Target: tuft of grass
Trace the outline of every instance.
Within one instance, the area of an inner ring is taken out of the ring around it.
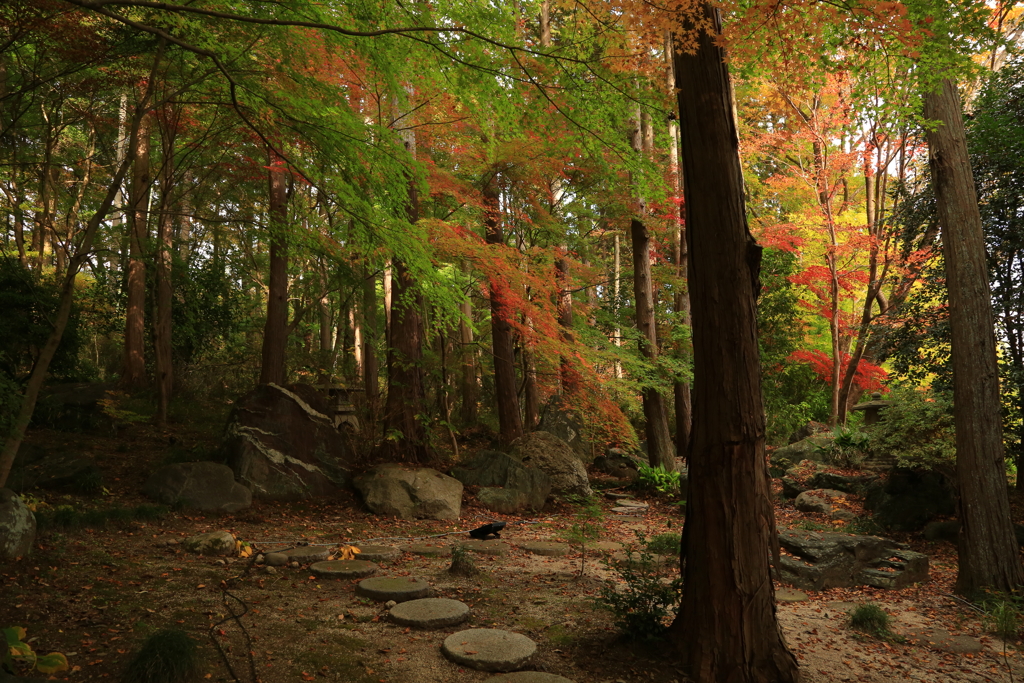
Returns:
[[[865,603],[848,612],[850,627],[857,630],[879,638],[890,638],[894,635],[891,630],[891,616],[876,603]]]
[[[1004,641],[1016,640],[1021,630],[1022,613],[1020,609],[1014,602],[1004,599],[999,599],[989,604],[983,622],[986,630],[1000,637]]]
[[[451,564],[448,570],[451,574],[462,576],[473,576],[479,573],[478,569],[475,565],[468,549],[460,545],[455,545],[452,547]]]
[[[186,683],[197,678],[199,673],[199,659],[196,642],[183,631],[174,629],[164,629],[156,632],[149,636],[131,660],[122,678],[123,683]]]

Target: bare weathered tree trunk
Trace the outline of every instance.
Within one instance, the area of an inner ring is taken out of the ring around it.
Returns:
[[[959,540],[957,592],[973,596],[985,589],[1007,592],[1018,590],[1024,583],[1024,573],[1011,521],[1004,465],[1000,396],[994,328],[984,237],[956,84],[947,78],[925,94],[924,116],[940,124],[927,132],[937,211],[942,232],[950,318],[959,501],[959,518],[962,523]]]
[[[650,235],[646,225],[641,218],[645,212],[644,200],[638,197],[636,214],[631,222],[631,236],[633,256],[634,276],[635,324],[641,336],[640,349],[643,356],[654,366],[658,357],[657,327],[654,309],[653,282],[651,266]],[[675,451],[668,425],[667,412],[664,397],[656,387],[645,387],[642,392],[648,458],[651,466],[660,466],[667,471],[675,471]],[[644,150],[645,128],[642,123],[643,117],[637,111],[632,136],[633,148],[638,151]]]
[[[515,366],[513,330],[509,320],[513,313],[505,300],[508,284],[491,280],[490,287],[492,342],[496,400],[499,423],[499,440],[507,445],[524,434],[517,389]],[[504,239],[500,211],[497,173],[492,171],[484,186],[483,195],[486,214],[485,220],[486,242],[493,245],[504,245]]]
[[[173,387],[172,342],[172,264],[174,209],[174,154],[176,117],[172,116],[170,121],[161,126],[161,140],[163,160],[160,175],[160,209],[156,245],[156,305],[154,331],[154,349],[157,392],[157,404],[156,423],[161,426],[166,424]]]
[[[132,152],[134,163],[131,186],[129,192],[129,228],[130,232],[124,353],[120,383],[122,387],[130,390],[139,388],[145,384],[145,315],[146,283],[145,246],[148,240],[148,214],[151,187],[150,152],[150,131],[151,117],[146,117],[135,142],[136,147]]]
[[[724,51],[710,34],[701,33],[695,54],[676,54],[675,59],[678,89],[694,345],[694,419],[689,461],[690,486],[683,538],[684,590],[681,606],[670,635],[694,683],[794,683],[800,678],[796,659],[787,647],[777,620],[769,558],[776,545],[774,512],[765,457],[765,426],[757,339],[756,298],[759,288],[760,248],[747,230],[738,140],[730,81]],[[720,33],[719,11],[704,3],[704,15]]]
[[[478,406],[479,396],[477,375],[476,350],[474,342],[474,333],[472,325],[473,315],[473,308],[471,299],[467,296],[461,304],[462,317],[459,328],[462,364],[461,375],[461,421],[464,426],[474,426],[478,419]]]
[[[288,284],[287,203],[288,199],[286,169],[283,160],[270,148],[268,154],[268,222],[270,246],[270,269],[268,281],[268,300],[261,359],[260,384],[286,384],[286,350],[288,331]]]

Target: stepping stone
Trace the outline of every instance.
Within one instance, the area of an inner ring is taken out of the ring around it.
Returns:
[[[611,508],[612,512],[623,514],[633,514],[642,513],[645,509],[632,506],[629,507],[615,507]]]
[[[649,504],[645,502],[642,502],[630,499],[621,499],[616,501],[617,506],[624,507],[644,508],[648,508]]]
[[[782,588],[775,591],[776,601],[789,603],[807,601],[809,598],[807,594],[799,590],[788,588]]]
[[[515,671],[525,666],[532,656],[536,653],[537,647],[534,641],[520,634],[496,629],[470,629],[452,634],[443,641],[442,650],[445,655],[457,663],[472,668],[485,671],[502,672]]]
[[[362,546],[356,546],[360,551],[357,555],[357,559],[372,562],[376,562],[389,561],[397,558],[400,554],[399,549],[393,546],[373,545],[364,545]]]
[[[905,634],[908,641],[915,642],[920,645],[925,646],[937,651],[954,654],[979,653],[985,649],[982,643],[976,638],[964,635],[952,635],[947,631],[940,629],[923,628],[910,630]]]
[[[502,555],[506,554],[510,547],[507,543],[499,540],[489,540],[485,541],[477,540],[471,540],[460,543],[460,546],[472,552],[493,555]]]
[[[608,553],[616,552],[622,550],[624,544],[617,542],[604,541],[593,544],[592,548],[599,552]]]
[[[376,572],[378,567],[371,562],[360,560],[335,560],[331,561],[322,561],[312,564],[310,568],[313,574],[323,578],[336,578],[347,579],[362,578],[370,576]]]
[[[451,553],[451,547],[446,545],[438,545],[426,543],[416,543],[402,546],[403,551],[422,556],[433,557],[449,556]]]
[[[530,553],[543,556],[563,556],[568,554],[570,549],[568,544],[559,542],[541,541],[531,541],[529,542],[521,543],[520,547]]]
[[[468,605],[457,600],[441,598],[425,598],[403,602],[391,608],[389,614],[391,620],[401,625],[425,628],[440,628],[460,624],[468,618],[470,610]]]
[[[285,566],[289,561],[287,554],[276,552],[266,553],[264,557],[265,564],[269,567]]]
[[[617,514],[613,519],[616,521],[645,521],[644,517],[633,514],[634,515],[622,514]],[[631,511],[635,511],[635,509],[628,509]]]
[[[296,561],[300,563],[308,563],[326,560],[330,556],[329,548],[321,546],[301,546],[283,551],[290,561]]]
[[[429,584],[423,579],[408,577],[375,577],[364,579],[357,584],[356,594],[365,597],[382,602],[393,600],[398,603],[427,597],[430,590]]]
[[[544,672],[530,671],[520,671],[512,673],[496,676],[487,679],[482,683],[575,683],[574,681],[560,676]]]
[[[617,500],[628,499],[630,498],[630,494],[625,493],[613,492],[605,492],[606,497],[613,500]]]

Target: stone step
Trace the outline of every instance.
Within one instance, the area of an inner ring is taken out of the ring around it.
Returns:
[[[392,600],[399,602],[414,600],[427,597],[430,590],[429,584],[424,579],[409,577],[374,577],[362,580],[357,584],[356,591],[357,595],[381,602]]]
[[[351,579],[369,577],[377,571],[378,567],[371,562],[363,560],[335,560],[317,562],[311,565],[310,569],[312,573],[319,577],[328,578]]]
[[[376,545],[358,545],[357,547],[360,551],[357,555],[357,559],[372,562],[382,562],[394,560],[402,553],[398,548],[392,546]]]
[[[457,663],[477,670],[496,672],[511,672],[523,668],[536,653],[537,647],[535,642],[521,634],[495,629],[469,629],[452,634],[443,641],[442,650],[445,655]]]
[[[460,624],[468,618],[470,610],[468,605],[457,600],[442,598],[423,598],[400,603],[390,609],[389,614],[392,621],[401,625],[423,628],[440,628]]]

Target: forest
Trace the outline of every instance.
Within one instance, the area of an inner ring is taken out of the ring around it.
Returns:
[[[998,594],[1018,605],[1024,572],[1014,523],[1024,518],[1024,273],[1024,25],[1017,5],[1003,0],[722,1],[551,0],[402,2],[277,0],[7,0],[0,5],[0,485],[19,492],[40,522],[39,553],[69,542],[70,530],[45,536],[44,521],[125,490],[130,501],[159,464],[217,460],[282,518],[338,514],[289,507],[290,496],[259,488],[225,444],[262,429],[238,416],[266,409],[268,425],[284,419],[278,391],[308,414],[338,420],[329,436],[301,427],[309,452],[335,448],[351,482],[387,464],[454,472],[485,452],[518,453],[532,433],[555,432],[591,470],[615,456],[653,484],[651,510],[662,510],[677,544],[678,616],[663,618],[674,664],[697,683],[848,680],[807,674],[779,619],[780,537],[792,511],[783,488],[807,475],[783,450],[810,437],[837,476],[936,476],[952,501],[938,522],[957,520],[946,591],[975,606]],[[90,490],[43,494],[24,478],[43,454],[91,448],[110,460]],[[596,502],[563,491],[554,503],[585,563]],[[917,549],[920,528],[834,526],[825,529],[890,536]],[[347,486],[338,510],[374,508]],[[0,551],[0,574],[25,579],[24,568]],[[229,662],[218,680],[300,680],[236,673]],[[471,505],[502,512],[474,487],[465,483]],[[0,628],[27,618],[0,607]]]

